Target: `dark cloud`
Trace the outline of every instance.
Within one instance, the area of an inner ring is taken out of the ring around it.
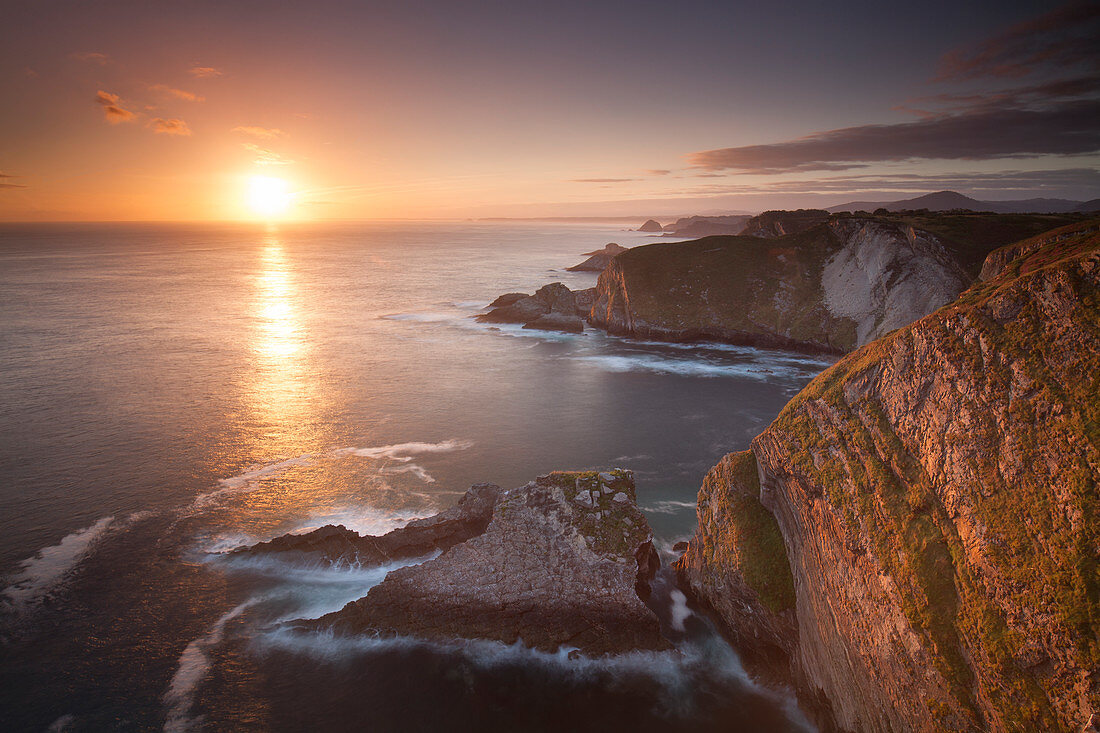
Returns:
[[[182,136],[190,136],[192,133],[185,121],[175,118],[168,119],[160,118],[155,118],[148,123],[155,133],[162,134]]]
[[[1069,168],[1025,171],[971,172],[936,174],[893,174],[837,176],[816,179],[786,180],[749,184],[716,184],[697,186],[680,194],[711,195],[738,193],[807,193],[885,191],[925,192],[931,190],[951,190],[1015,192],[1027,192],[1029,196],[1040,195],[1043,190],[1100,190],[1100,170],[1093,168]]]
[[[98,90],[95,99],[96,104],[100,105],[103,110],[106,120],[112,124],[116,124],[133,120],[135,115],[132,111],[125,109],[120,106],[120,99],[119,95],[113,94],[100,90]]]
[[[935,81],[954,81],[979,78],[1019,78],[1042,69],[1063,69],[1081,64],[1100,70],[1100,2],[1075,2],[1052,11],[1034,19],[1017,24],[975,46],[950,51],[941,58]]]
[[[693,165],[710,170],[733,170],[751,173],[767,174],[817,170],[847,170],[872,162],[895,162],[925,159],[986,160],[1037,156],[1086,154],[1100,151],[1100,100],[1090,99],[1063,102],[1039,109],[982,107],[964,113],[936,115],[908,123],[862,126],[828,131],[785,142],[702,151],[688,156]]]
[[[571,182],[584,183],[620,183],[640,180],[635,178],[583,178],[581,179],[571,179]]]

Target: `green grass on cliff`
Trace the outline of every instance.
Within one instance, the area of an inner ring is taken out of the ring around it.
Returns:
[[[791,570],[782,534],[775,518],[759,501],[760,488],[755,455],[750,450],[727,455],[707,476],[701,497],[707,505],[703,510],[707,516],[708,530],[704,532],[703,556],[707,563],[726,572],[739,572],[766,608],[776,613],[795,608],[795,594]]]
[[[1100,291],[1066,264],[1100,249],[1100,235],[1086,230],[1096,222],[1080,226],[1077,234],[1013,261],[999,276],[968,289],[956,302],[849,355],[814,380],[783,411],[772,428],[796,440],[795,471],[820,486],[853,536],[868,537],[875,555],[897,583],[904,614],[913,628],[924,634],[941,674],[952,686],[960,705],[977,711],[975,684],[980,685],[985,712],[1007,730],[1054,730],[1067,724],[1052,711],[1051,699],[1070,700],[1077,694],[1063,678],[1034,675],[1023,660],[1036,640],[1008,623],[1008,606],[985,586],[983,566],[974,564],[941,497],[947,492],[961,492],[984,536],[984,561],[1008,582],[1012,613],[1033,613],[1042,632],[1063,640],[1082,670],[1100,667],[1100,501],[1096,467],[1100,465],[1100,300]],[[874,397],[855,383],[875,379],[879,370],[910,347],[918,330],[924,343],[933,343],[941,363],[961,371],[963,392],[1003,396],[1008,412],[998,418],[977,408],[957,434],[940,436],[944,442],[961,441],[980,447],[967,475],[977,475],[978,485],[935,484],[916,456],[922,447],[904,445]],[[1073,319],[1069,352],[1052,350],[1052,330],[1064,327],[1060,318]],[[1019,475],[1002,476],[998,456],[1008,454]],[[829,424],[814,415],[831,415]],[[1067,313],[1061,301],[1074,303]]]

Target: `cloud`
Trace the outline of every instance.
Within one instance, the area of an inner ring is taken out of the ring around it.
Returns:
[[[1096,53],[1100,45],[1100,2],[1074,2],[1033,19],[1009,27],[1000,33],[972,47],[955,49],[941,57],[934,81],[955,81],[980,78],[1021,78],[1042,69],[1062,70],[1082,63],[1093,69],[1100,69],[1100,54]]]
[[[665,169],[649,169],[645,171],[645,173],[652,176],[664,176],[668,175],[673,171]]]
[[[189,73],[196,78],[209,78],[223,75],[222,71],[216,68],[207,66],[200,66],[196,65],[189,68]]]
[[[8,182],[2,179],[16,178],[17,176],[0,172],[0,189],[11,188],[28,188],[25,185]]]
[[[815,170],[844,170],[861,167],[868,162],[895,162],[925,159],[984,160],[1030,157],[1041,155],[1071,155],[1092,153],[1100,150],[1100,100],[1089,99],[1060,102],[1044,108],[1013,108],[981,107],[963,113],[934,115],[917,121],[895,124],[866,125],[823,132],[784,142],[702,151],[689,155],[689,161],[706,170],[733,170],[750,173],[767,174]]]
[[[163,84],[154,84],[149,87],[150,89],[185,101],[198,102],[204,101],[204,97],[198,95],[194,93],[179,89]]]
[[[286,165],[291,164],[295,161],[286,158],[271,150],[252,143],[243,143],[242,146],[256,155],[255,163],[261,165]]]
[[[80,52],[70,54],[70,57],[76,60],[94,64],[104,66],[110,63],[110,58],[107,54],[96,52]]]
[[[579,179],[571,179],[571,182],[584,183],[619,183],[635,181],[640,179],[632,178],[583,178]]]
[[[965,172],[934,174],[892,173],[869,175],[852,175],[823,178],[738,184],[714,184],[698,186],[686,191],[677,192],[683,195],[712,195],[742,193],[810,193],[888,191],[925,192],[931,190],[954,190],[1012,192],[1027,192],[1032,195],[1043,190],[1076,190],[1087,189],[1100,190],[1100,169],[1079,167],[1061,169],[1015,170],[992,172]]]
[[[269,140],[285,136],[285,132],[277,128],[267,128],[259,126],[238,126],[232,129],[232,132],[237,132],[261,139]]]
[[[116,124],[133,120],[135,116],[134,113],[120,106],[120,99],[119,95],[113,94],[100,90],[96,93],[95,102],[102,107],[106,120],[112,124]]]
[[[166,119],[162,118],[154,118],[148,125],[153,128],[155,133],[162,134],[184,136],[190,136],[192,133],[185,121],[175,118]]]

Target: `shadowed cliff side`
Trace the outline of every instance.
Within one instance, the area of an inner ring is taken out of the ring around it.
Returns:
[[[866,731],[1017,730],[1080,731],[1100,705],[1100,495],[1100,239],[1095,221],[1062,229],[1045,241],[1016,249],[1021,256],[989,266],[988,279],[973,286],[948,306],[853,353],[812,381],[752,443],[760,482],[759,499],[779,523],[793,579],[798,636],[791,664],[807,699],[826,697],[839,727]],[[706,521],[718,482],[733,486],[720,463],[701,492],[699,532],[679,568],[689,588],[710,604],[736,638],[746,637],[757,625],[766,639],[775,615],[746,615],[738,606],[752,573],[745,569],[746,550],[728,547],[730,521]],[[746,460],[733,453],[724,462]]]

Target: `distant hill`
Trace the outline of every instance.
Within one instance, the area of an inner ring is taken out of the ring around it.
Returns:
[[[664,227],[664,231],[668,234],[679,237],[699,237],[717,235],[730,235],[740,233],[750,218],[748,215],[723,215],[711,216],[695,215],[697,216],[682,217],[675,222]]]
[[[890,211],[897,211],[926,209],[930,211],[947,211],[959,209],[1000,213],[1060,213],[1094,211],[1100,207],[1100,198],[1085,202],[1062,199],[1037,198],[1020,200],[992,201],[981,201],[953,191],[941,191],[910,199],[888,202],[857,201],[826,208],[829,212],[862,211],[872,212],[880,208]]]

